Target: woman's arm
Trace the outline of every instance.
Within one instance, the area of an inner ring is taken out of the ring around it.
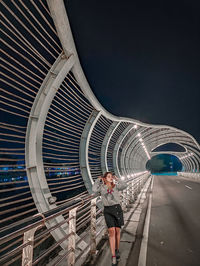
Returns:
[[[118,181],[117,188],[119,191],[126,189],[128,185],[126,180],[122,180],[119,178],[115,179]]]
[[[95,193],[102,191],[101,190],[101,184],[100,183],[101,179],[99,178],[97,178],[92,187],[92,191]]]

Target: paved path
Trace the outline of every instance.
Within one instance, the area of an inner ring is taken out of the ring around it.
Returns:
[[[155,176],[154,181],[151,215],[149,233],[147,256],[147,266],[200,266],[200,183],[189,181],[177,176]]]

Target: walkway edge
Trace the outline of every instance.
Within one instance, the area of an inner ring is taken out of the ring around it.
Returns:
[[[153,185],[154,177],[153,175],[152,180],[150,194],[149,199],[147,213],[145,221],[144,229],[143,233],[143,237],[140,250],[139,258],[138,262],[138,266],[146,266],[147,251],[148,239],[149,231],[150,217],[151,213],[152,197]]]

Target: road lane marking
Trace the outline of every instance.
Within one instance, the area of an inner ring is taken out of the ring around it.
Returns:
[[[186,185],[185,186],[185,187],[192,190],[192,188]]]
[[[152,178],[151,188],[150,190],[151,192],[149,198],[147,213],[146,215],[144,228],[142,241],[141,244],[139,258],[138,262],[138,266],[146,266],[147,252],[148,239],[150,223],[151,208],[152,200],[152,195],[153,187],[154,175]]]
[[[180,181],[176,180],[177,183],[180,183]]]

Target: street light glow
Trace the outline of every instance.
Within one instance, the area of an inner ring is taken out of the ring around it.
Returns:
[[[190,152],[192,153],[188,153],[187,155],[180,157],[180,160],[190,157],[194,155],[194,153]]]

